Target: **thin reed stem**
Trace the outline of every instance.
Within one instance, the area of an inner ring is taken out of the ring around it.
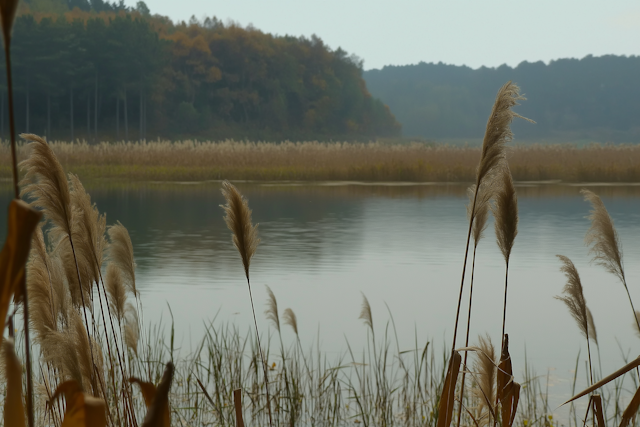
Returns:
[[[465,344],[465,348],[469,346],[470,329],[470,325],[472,310],[472,301],[475,265],[476,254],[477,246],[477,242],[474,246],[472,261],[471,278],[470,285],[469,304],[467,324]],[[463,363],[463,369],[461,383],[461,388],[459,398],[459,409],[457,421],[457,427],[459,427],[461,422],[462,409],[463,405],[463,400],[465,388],[465,380],[467,369],[466,370],[468,356],[468,352],[465,352]]]
[[[247,280],[250,297],[251,304],[253,317],[256,333],[257,341],[259,352],[261,358],[264,375],[265,379],[265,383],[269,421],[271,427],[273,426],[271,408],[268,377],[266,363],[262,350],[258,329],[254,305],[248,272],[247,273]]]
[[[457,336],[457,327],[458,327],[461,304],[463,294],[464,278],[465,278],[467,261],[471,236],[473,223],[475,216],[475,211],[478,193],[478,190],[480,186],[480,181],[479,183],[477,179],[475,191],[474,198],[471,210],[472,213],[469,222],[468,232],[465,251],[463,266],[459,296],[457,308],[456,317],[454,328],[452,348],[452,354],[455,349],[455,345]]]
[[[506,262],[505,277],[505,287],[504,300],[503,313],[502,332],[501,339],[502,343],[501,348],[501,355],[504,350],[505,338],[504,340],[505,334],[506,323],[507,301],[508,281],[509,261],[507,258]]]

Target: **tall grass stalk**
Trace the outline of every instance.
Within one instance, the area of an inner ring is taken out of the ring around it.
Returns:
[[[18,168],[17,159],[15,121],[13,103],[12,67],[11,62],[11,36],[13,23],[18,6],[18,0],[5,0],[0,5],[0,18],[2,27],[5,57],[5,65],[7,80],[11,157],[12,180],[14,189],[14,199],[20,199],[20,194],[18,182]],[[27,399],[26,406],[28,427],[34,427],[33,378],[31,359],[31,343],[29,327],[29,303],[28,292],[25,276],[20,281],[24,319],[25,343],[25,353],[27,377]]]

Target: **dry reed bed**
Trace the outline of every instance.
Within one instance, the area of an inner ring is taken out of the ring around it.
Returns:
[[[105,143],[96,144],[56,142],[51,144],[64,168],[79,175],[82,179],[97,178],[121,178],[133,180],[172,180],[181,181],[220,179],[245,180],[294,180],[307,181],[330,180],[372,181],[455,182],[474,182],[481,147],[459,147],[447,145],[410,144],[289,142],[279,143],[226,141],[219,142],[183,141],[179,142]],[[581,148],[569,145],[518,145],[506,148],[513,179],[520,181],[561,180],[565,182],[640,182],[640,145],[592,145]],[[9,144],[3,144],[0,148],[0,176],[8,178],[10,174]],[[21,159],[27,155],[22,145],[18,154]]]

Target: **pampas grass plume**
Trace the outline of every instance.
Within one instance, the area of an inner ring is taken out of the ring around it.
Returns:
[[[135,297],[139,295],[136,288],[135,271],[136,265],[134,255],[132,242],[127,228],[118,221],[117,224],[113,225],[108,228],[108,233],[110,241],[108,249],[108,256],[111,263],[115,264],[119,268],[124,280],[124,284]]]
[[[373,326],[372,313],[370,305],[366,296],[363,293],[363,297],[362,308],[360,314],[359,319],[362,319],[364,321],[365,325],[369,326],[372,332],[373,332]]]
[[[510,128],[510,124],[514,118],[521,118],[533,123],[533,121],[522,116],[512,111],[512,107],[519,105],[518,101],[526,99],[519,94],[520,88],[515,84],[510,81],[501,87],[497,94],[490,116],[488,120],[482,146],[482,153],[481,160],[477,169],[477,183],[481,183],[483,179],[504,157],[504,145],[513,139],[513,134]]]
[[[499,188],[495,195],[495,204],[492,209],[495,219],[495,227],[497,242],[500,249],[508,265],[510,256],[518,231],[518,212],[517,197],[510,170],[506,164],[503,164],[498,179]]]
[[[227,181],[223,181],[222,193],[226,200],[227,204],[222,206],[226,214],[225,221],[228,227],[232,231],[233,237],[233,242],[241,257],[245,272],[246,277],[249,278],[249,269],[251,258],[255,253],[258,244],[260,240],[257,236],[257,231],[258,225],[252,225],[251,214],[247,201],[237,189],[237,188]]]
[[[291,308],[288,308],[284,310],[283,315],[283,321],[285,325],[290,325],[293,330],[297,337],[298,335],[298,329],[297,318],[295,314]]]
[[[268,296],[267,303],[267,308],[265,312],[267,319],[273,322],[279,334],[280,332],[280,322],[278,312],[277,300],[274,294],[269,286],[266,285],[265,284]]]
[[[568,257],[561,255],[556,255],[562,263],[561,270],[567,278],[567,282],[563,289],[563,296],[556,296],[555,298],[565,303],[568,309],[570,314],[576,322],[583,336],[590,339],[597,343],[597,335],[595,332],[595,325],[583,294],[583,289],[578,271],[573,263]]]
[[[591,226],[585,237],[585,244],[591,247],[589,253],[594,255],[592,261],[599,265],[603,266],[606,270],[615,275],[619,278],[621,282],[625,282],[623,263],[623,258],[618,235],[611,218],[604,204],[599,196],[589,190],[581,190],[585,200],[591,203],[592,209],[588,218],[591,222]]]

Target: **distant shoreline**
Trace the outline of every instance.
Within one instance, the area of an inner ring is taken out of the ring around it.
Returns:
[[[471,147],[417,143],[394,144],[376,143],[328,143],[308,142],[290,143],[208,142],[179,142],[76,144],[57,142],[51,144],[65,170],[78,175],[83,180],[113,180],[135,182],[181,182],[188,183],[223,180],[281,183],[312,182],[322,185],[385,185],[389,186],[430,185],[438,183],[470,183],[475,181],[475,170],[480,154],[480,147]],[[548,145],[534,144],[508,146],[508,160],[514,179],[521,185],[552,183],[602,185],[640,185],[640,145],[591,145],[580,148],[574,145]],[[9,147],[4,143],[0,148],[0,179],[7,179],[11,177]],[[19,148],[19,158],[26,157],[26,145]]]

